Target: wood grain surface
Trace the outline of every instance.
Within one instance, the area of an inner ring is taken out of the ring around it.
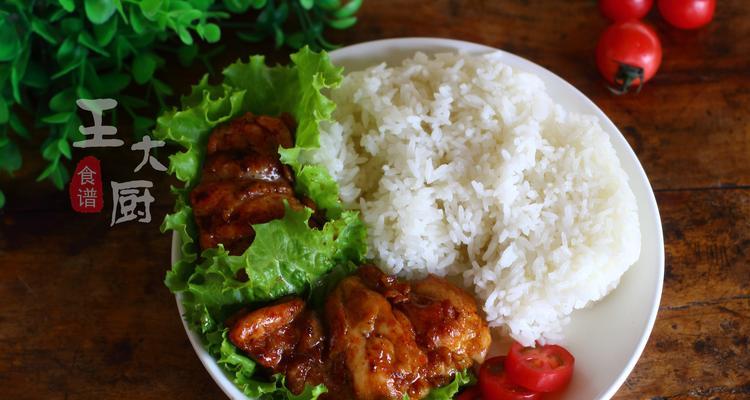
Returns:
[[[335,42],[346,44],[391,37],[430,36],[468,40],[504,49],[542,65],[572,83],[602,108],[622,131],[638,155],[655,190],[663,222],[666,247],[666,271],[662,301],[654,331],[637,366],[614,398],[619,399],[750,399],[750,125],[750,1],[720,0],[714,22],[697,31],[681,31],[668,27],[653,9],[647,18],[658,30],[664,47],[664,61],[658,75],[638,94],[615,98],[603,87],[592,59],[597,36],[608,24],[596,9],[596,1],[430,1],[366,0],[355,28],[331,35]],[[189,344],[176,311],[174,298],[161,283],[169,262],[170,236],[159,232],[158,225],[171,206],[170,177],[156,172],[132,173],[139,156],[126,150],[74,151],[74,161],[91,154],[101,158],[106,180],[152,179],[155,185],[151,224],[127,223],[109,227],[110,198],[105,196],[105,208],[102,214],[82,215],[71,211],[66,194],[33,179],[44,166],[37,160],[39,143],[27,143],[24,148],[25,166],[12,180],[1,176],[0,185],[7,194],[8,204],[0,215],[0,399],[225,399],[199,362]],[[227,51],[213,61],[216,68],[254,52],[267,52],[273,60],[284,60],[287,52],[233,41],[227,34]],[[182,94],[205,71],[201,66],[186,70],[175,65],[166,80]],[[121,136],[127,138],[128,126],[120,125]]]

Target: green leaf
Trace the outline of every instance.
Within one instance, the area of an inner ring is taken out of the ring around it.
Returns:
[[[27,68],[29,61],[31,53],[31,47],[25,47],[18,56],[13,62],[11,73],[11,77],[12,83],[20,83],[23,79],[26,73]],[[15,73],[16,82],[13,82],[14,73]],[[18,104],[22,101],[17,100]]]
[[[77,107],[75,102],[77,98],[76,97],[75,88],[67,88],[52,97],[49,102],[48,105],[51,110],[57,112],[74,112]]]
[[[105,22],[105,23],[93,26],[93,30],[96,41],[99,46],[105,47],[111,42],[118,30],[119,18],[111,18]]]
[[[12,141],[9,140],[0,147],[0,170],[4,170],[9,173],[12,173],[20,168],[22,164],[22,159],[20,151],[16,144]]]
[[[363,0],[349,0],[345,5],[334,12],[333,15],[336,18],[340,19],[349,17],[354,15],[358,11],[362,4]]]
[[[8,122],[9,118],[9,107],[6,100],[1,95],[0,97],[0,124],[5,124]]]
[[[169,12],[168,15],[172,18],[176,20],[176,25],[189,26],[193,23],[192,22],[202,17],[203,13],[201,10],[189,8],[187,8],[191,6],[186,6],[186,8],[174,11]]]
[[[26,72],[26,66],[28,65],[31,54],[31,47],[25,47],[17,57],[13,60],[13,64],[10,69],[10,82],[11,90],[13,93],[13,97],[16,101],[16,103],[22,104],[23,102],[21,98],[21,82]]]
[[[304,46],[305,40],[305,36],[304,32],[298,31],[300,32],[295,32],[291,34],[286,35],[285,40],[286,44],[295,49],[298,49]]]
[[[56,73],[51,76],[52,81],[53,80],[59,78],[69,73],[79,67],[83,61],[80,59],[74,59],[64,66]]]
[[[84,84],[79,85],[77,89],[77,95],[81,89],[87,89],[91,96],[77,96],[80,98],[85,98],[89,99],[94,98],[100,98],[104,97],[104,92],[109,89],[108,83],[102,81],[99,77],[94,66],[89,63],[87,63],[81,66],[84,70],[84,75],[85,79]]]
[[[19,72],[15,64],[11,67],[11,73],[10,78],[13,97],[16,102],[17,103],[21,104],[22,102],[20,91],[20,83],[22,79],[23,72]]]
[[[57,146],[58,148],[60,153],[68,159],[72,159],[71,149],[67,139],[63,138],[60,138],[57,142]]]
[[[139,2],[141,11],[145,17],[151,19],[160,11],[162,4],[162,0],[143,0]]]
[[[280,48],[283,44],[284,42],[284,34],[280,27],[278,26],[274,26],[274,34],[275,44],[276,48]]]
[[[32,31],[41,37],[51,45],[56,45],[59,41],[56,34],[53,30],[51,26],[47,22],[43,20],[38,18],[34,18],[31,22],[31,27]]]
[[[99,46],[89,32],[83,30],[78,36],[78,42],[84,46],[96,52],[105,57],[109,57],[111,55],[106,50]]]
[[[47,19],[50,22],[57,22],[68,14],[68,11],[67,11],[63,8],[59,9],[58,9],[50,15]],[[73,0],[69,0],[70,2],[75,1]]]
[[[122,36],[117,36],[115,39],[115,60],[117,65],[117,69],[120,70],[122,67],[122,61],[127,57],[131,50],[131,46],[127,39]]]
[[[296,211],[287,206],[284,218],[253,226],[257,234],[252,244],[242,255],[232,256],[221,246],[203,251],[201,255],[203,261],[188,280],[186,285],[194,306],[186,307],[194,323],[207,320],[222,321],[229,316],[228,310],[252,303],[263,302],[294,293],[300,293],[316,285],[320,278],[338,264],[351,261],[356,264],[362,262],[366,251],[365,228],[356,212],[346,212],[337,221],[329,221],[321,230],[309,228],[307,221],[312,213],[310,209]],[[248,281],[240,281],[236,278],[239,271],[246,272]]]
[[[4,87],[6,83],[9,79],[11,74],[12,65],[8,63],[0,63],[0,87]]]
[[[76,35],[83,30],[84,23],[83,19],[76,16],[70,16],[61,20],[59,24],[61,31],[62,29],[63,36],[72,36]]]
[[[85,140],[85,136],[79,131],[79,128],[82,124],[82,122],[78,116],[75,113],[72,118],[64,125],[62,130],[65,137],[67,137],[72,142]]]
[[[100,80],[105,83],[101,91],[101,94],[107,96],[114,96],[118,94],[126,88],[130,84],[131,80],[131,76],[126,74],[120,73],[111,73],[100,76]]]
[[[50,78],[46,70],[37,63],[35,62],[29,62],[26,71],[22,80],[22,83],[26,86],[28,86],[40,89],[48,89],[50,82]]]
[[[189,31],[184,26],[180,26],[176,28],[176,32],[177,32],[180,39],[184,44],[189,45],[193,44],[193,40],[191,35]]]
[[[134,32],[139,35],[143,34],[148,30],[149,22],[148,18],[143,14],[138,12],[138,9],[134,7],[130,7],[129,10],[130,20],[130,24]],[[142,9],[143,4],[142,2],[141,9]]]
[[[78,86],[76,89],[76,94],[78,98],[83,99],[90,99],[94,98],[93,94],[84,86]]]
[[[300,4],[305,10],[309,10],[313,7],[314,3],[314,0],[298,0]]]
[[[42,118],[41,121],[50,124],[61,124],[66,123],[70,119],[73,114],[72,112],[61,112],[49,115]]]
[[[221,32],[218,25],[211,23],[203,25],[203,33],[202,35],[205,40],[210,43],[214,43],[219,41],[221,36]]]
[[[58,161],[54,161],[47,165],[47,166],[42,172],[36,179],[37,182],[41,181],[47,178],[53,174],[54,173],[56,173],[56,171],[59,165]]]
[[[288,16],[289,8],[288,3],[284,2],[278,6],[278,7],[274,13],[274,17],[277,24],[281,25],[285,22]]]
[[[316,165],[303,165],[296,176],[295,185],[298,192],[303,193],[308,197],[316,199],[317,206],[327,211],[327,216],[331,218],[337,218],[341,211],[341,206],[338,194],[338,186],[328,173],[324,167]]]
[[[16,28],[16,24],[11,19],[11,15],[4,11],[0,11],[0,62],[13,60],[20,53],[22,44]]]
[[[157,66],[157,58],[153,53],[148,52],[144,53],[139,53],[134,57],[132,65],[132,72],[134,80],[139,84],[144,84],[152,78]]]
[[[67,60],[71,57],[76,46],[76,39],[72,37],[67,37],[60,46],[57,50],[56,54],[56,58],[59,63],[63,63],[63,61]]]
[[[76,7],[75,5],[75,1],[73,0],[58,0],[59,3],[65,11],[69,12],[69,13],[74,11]]]
[[[66,167],[62,164],[58,163],[56,168],[50,176],[50,179],[54,185],[58,190],[62,190],[69,179],[69,174]]]
[[[228,11],[235,14],[244,14],[250,7],[254,0],[224,0],[223,2]]]
[[[6,202],[6,199],[4,194],[2,190],[0,190],[0,208],[1,210],[4,206]]]
[[[326,11],[332,11],[338,9],[341,5],[341,4],[340,0],[316,0],[315,2],[317,6]]]
[[[173,94],[173,90],[165,83],[160,80],[154,78],[151,81],[156,92],[164,96],[170,96]]]
[[[30,133],[20,120],[16,113],[10,113],[9,124],[11,128],[17,135],[27,139],[31,138],[30,137]]]
[[[423,400],[452,400],[462,388],[476,384],[476,378],[469,368],[465,370],[457,373],[452,382],[442,387],[431,390],[429,394]]]
[[[349,17],[347,18],[335,20],[328,20],[327,23],[330,26],[335,29],[346,29],[356,24],[357,20],[357,17]]]
[[[155,125],[155,121],[153,119],[140,116],[135,116],[133,120],[133,127],[134,131],[139,132],[145,132],[145,133]]]
[[[87,18],[94,24],[101,24],[107,21],[116,11],[116,2],[112,0],[84,0],[84,7]]]
[[[42,157],[47,160],[53,161],[59,159],[60,151],[57,145],[57,140],[55,140],[51,137],[48,137],[45,141],[42,146]]]

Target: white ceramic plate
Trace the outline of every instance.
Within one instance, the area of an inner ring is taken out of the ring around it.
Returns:
[[[633,369],[645,346],[654,324],[661,296],[664,268],[664,250],[661,223],[654,195],[646,175],[632,149],[616,127],[598,107],[573,86],[551,72],[523,58],[504,52],[504,62],[514,68],[536,74],[544,81],[552,98],[569,110],[598,116],[603,129],[608,133],[623,167],[629,177],[631,187],[637,199],[642,237],[642,250],[640,258],[623,277],[619,286],[607,297],[590,308],[574,312],[564,333],[565,337],[563,344],[576,358],[576,367],[572,383],[559,398],[569,400],[608,399],[613,396]],[[358,70],[383,62],[393,65],[419,51],[430,53],[446,51],[460,51],[470,53],[481,53],[497,50],[486,46],[463,41],[429,38],[403,38],[369,42],[346,47],[329,53],[335,64],[344,66],[347,72]],[[202,346],[200,337],[189,329],[184,319],[183,324],[197,355],[213,379],[231,399],[244,400],[248,398],[236,388]],[[179,240],[175,234],[172,244],[172,262],[179,259]],[[178,310],[183,314],[180,296],[177,296]]]

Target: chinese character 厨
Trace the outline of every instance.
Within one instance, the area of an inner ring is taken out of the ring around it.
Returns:
[[[148,189],[153,187],[153,183],[145,180],[138,180],[120,183],[113,181],[111,183],[113,194],[113,208],[112,212],[111,225],[138,219],[138,222],[147,223],[151,221],[150,207],[151,203],[155,200]]]

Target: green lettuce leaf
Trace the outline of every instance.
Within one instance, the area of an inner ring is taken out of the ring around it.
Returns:
[[[188,321],[194,321],[203,333],[208,333],[221,328],[223,321],[240,308],[250,304],[267,302],[290,294],[307,292],[334,266],[350,262],[359,263],[364,260],[366,250],[365,239],[365,227],[356,212],[347,211],[338,219],[330,221],[321,230],[311,229],[307,223],[312,212],[308,208],[297,212],[287,206],[285,218],[253,226],[257,234],[252,245],[241,256],[230,256],[223,246],[205,250],[201,255],[203,261],[189,277],[182,295]],[[244,272],[248,279],[238,279],[240,270]]]
[[[283,376],[277,375],[270,381],[255,377],[256,364],[231,344],[226,337],[225,319],[242,307],[261,304],[285,295],[310,293],[335,266],[347,267],[362,262],[366,252],[366,230],[356,211],[343,211],[338,197],[338,186],[323,167],[301,163],[298,156],[301,150],[319,147],[319,123],[330,118],[335,106],[321,91],[339,85],[343,69],[334,67],[326,53],[316,53],[305,48],[291,56],[292,65],[268,67],[261,56],[253,56],[246,62],[239,61],[224,69],[222,83],[210,84],[207,75],[181,101],[181,106],[159,116],[152,136],[180,146],[180,150],[169,157],[169,172],[185,185],[180,188],[171,188],[176,197],[174,212],[165,218],[161,229],[175,231],[181,241],[181,258],[165,276],[165,285],[174,292],[182,294],[185,317],[191,327],[202,334],[206,348],[240,389],[249,396],[271,399],[315,399],[326,390],[324,386],[308,387],[302,394],[294,395],[285,387]],[[296,172],[296,192],[311,198],[330,219],[321,229],[311,229],[308,224],[312,210],[292,210],[287,203],[285,216],[281,219],[253,226],[256,234],[253,244],[240,256],[232,256],[221,246],[198,253],[197,230],[188,198],[189,192],[199,181],[207,140],[213,128],[249,111],[261,115],[277,115],[283,112],[291,113],[298,124],[294,149],[284,149],[282,157]]]
[[[464,371],[457,373],[453,381],[449,384],[445,386],[431,390],[427,397],[423,400],[450,400],[454,398],[462,388],[476,384],[476,378],[469,368]]]
[[[239,61],[227,67],[223,72],[224,78],[222,84],[212,85],[208,83],[208,75],[192,88],[190,94],[182,98],[182,108],[168,111],[157,119],[157,125],[153,133],[155,137],[181,145],[185,150],[170,156],[169,171],[190,188],[198,181],[208,135],[213,128],[248,111],[266,115],[277,115],[283,112],[291,113],[298,123],[294,148],[280,150],[282,160],[293,168],[297,176],[295,189],[313,200],[333,219],[341,213],[341,206],[338,200],[338,186],[324,168],[300,163],[299,158],[300,151],[319,147],[319,122],[330,119],[336,104],[322,94],[322,90],[338,86],[342,79],[342,68],[334,66],[325,52],[316,53],[305,47],[291,56],[292,66],[267,67],[263,56],[251,56],[247,62]],[[310,169],[309,173],[301,173],[302,169]]]
[[[465,370],[457,373],[452,382],[444,386],[431,390],[423,400],[452,400],[463,388],[475,385],[477,381],[476,378],[469,368]],[[405,393],[402,400],[410,400],[409,395]]]

